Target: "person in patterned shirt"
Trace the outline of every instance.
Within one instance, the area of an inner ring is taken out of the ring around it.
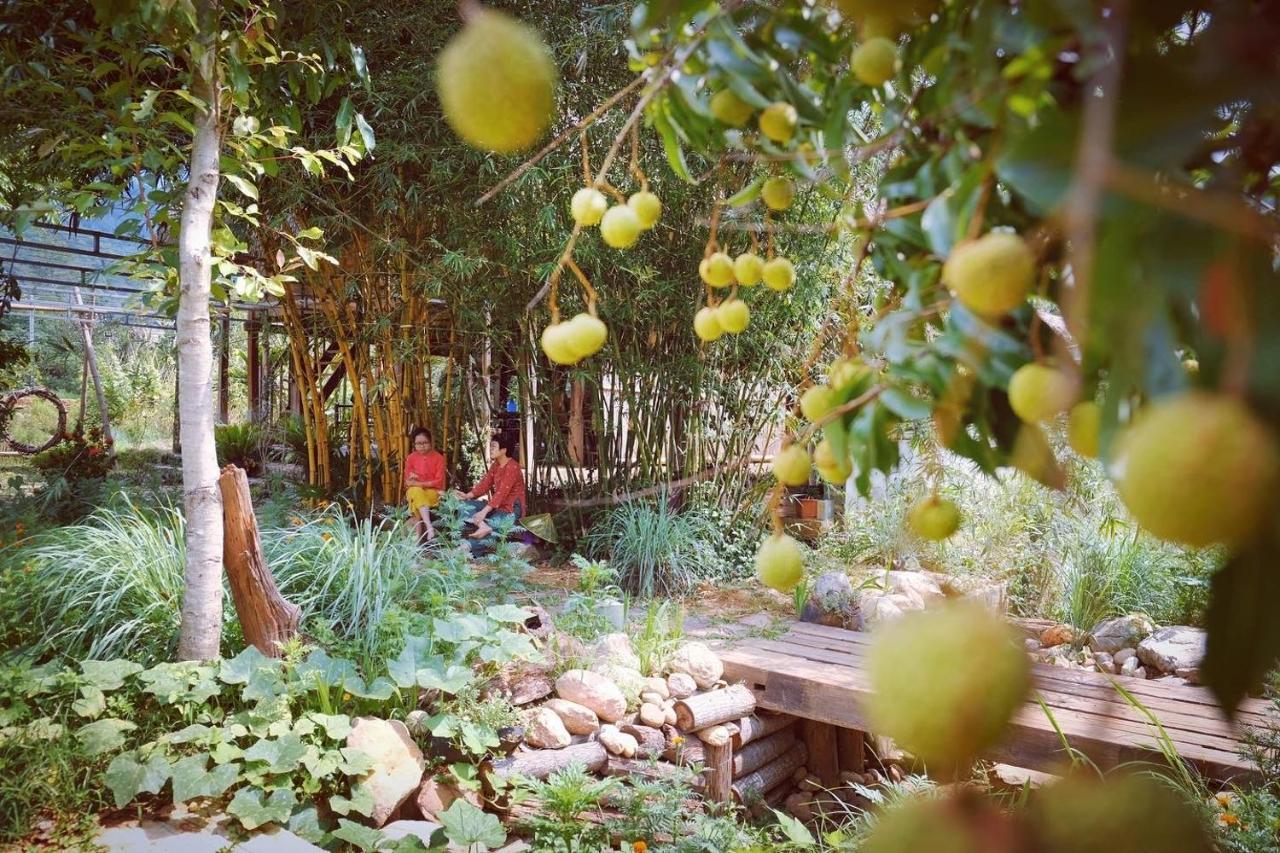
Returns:
[[[477,528],[469,537],[478,540],[484,539],[492,533],[491,520],[508,517],[518,522],[527,505],[524,477],[516,459],[517,447],[515,436],[501,435],[491,440],[489,452],[492,463],[484,476],[470,491],[458,495],[476,511],[468,518]],[[491,492],[491,497],[486,501],[474,499]]]

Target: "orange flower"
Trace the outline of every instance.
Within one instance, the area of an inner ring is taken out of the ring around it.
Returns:
[[[322,534],[323,541],[328,542],[332,540],[332,534],[326,532]]]
[[[646,853],[647,849],[647,844],[644,840],[640,840],[633,842],[633,853]]]
[[[1217,816],[1217,822],[1219,826],[1228,827],[1239,826],[1239,818],[1233,813],[1229,812],[1225,812]]]
[[[672,737],[672,745],[677,747],[681,745],[685,739],[681,736],[677,735]]]

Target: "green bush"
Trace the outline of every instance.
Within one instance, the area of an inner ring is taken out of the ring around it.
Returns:
[[[84,523],[56,528],[40,535],[11,558],[21,562],[31,583],[23,584],[8,605],[40,628],[40,634],[30,651],[39,658],[58,656],[97,658],[128,657],[142,662],[170,659],[176,647],[184,585],[185,523],[181,512],[174,507],[142,508],[125,496],[120,505],[98,508]]]
[[[221,467],[232,463],[243,469],[250,475],[256,475],[259,471],[262,463],[265,434],[260,426],[251,422],[235,424],[220,424],[215,427],[215,441],[218,463]]]
[[[694,566],[699,552],[700,542],[709,529],[706,521],[697,515],[683,515],[672,509],[664,495],[655,501],[629,500],[608,511],[593,525],[586,537],[587,550],[593,557],[608,558],[617,571],[621,585],[630,592],[647,597],[658,595],[678,596],[690,591],[697,577]]]

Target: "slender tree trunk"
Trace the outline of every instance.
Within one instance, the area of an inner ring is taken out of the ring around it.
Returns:
[[[108,448],[108,454],[114,456],[115,450],[105,392],[98,368],[89,315],[82,315],[80,323],[85,354],[85,364],[92,378],[98,405],[103,439]],[[83,306],[83,301],[80,290],[77,286],[73,291],[78,305]],[[85,398],[85,393],[82,389],[82,418]]]
[[[215,50],[211,48],[195,74],[193,94],[210,105],[208,110],[196,116],[190,174],[183,205],[179,241],[180,302],[177,317],[177,336],[180,371],[179,392],[184,498],[187,525],[185,583],[178,654],[181,659],[211,659],[219,656],[222,619],[223,520],[214,437],[214,404],[211,378],[213,363],[209,305],[211,282],[211,228],[219,177],[220,136],[215,74]],[[200,3],[202,21],[208,33],[214,23],[209,2]]]

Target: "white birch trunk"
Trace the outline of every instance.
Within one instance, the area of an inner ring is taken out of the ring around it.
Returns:
[[[186,533],[185,585],[178,656],[185,660],[205,660],[219,657],[222,620],[223,520],[214,437],[213,358],[209,308],[212,270],[211,229],[219,178],[220,135],[213,49],[209,51],[202,67],[195,69],[192,93],[209,104],[209,111],[196,116],[188,183],[183,204],[179,240],[180,298],[177,319],[180,430]],[[207,4],[202,4],[202,21],[213,24]]]

